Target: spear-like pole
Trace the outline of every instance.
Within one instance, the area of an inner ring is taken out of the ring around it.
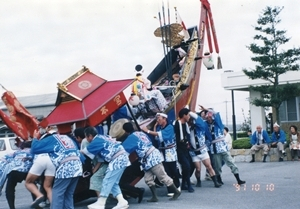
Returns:
[[[169,33],[169,38],[170,54],[170,64],[169,62],[170,69],[168,71],[168,76],[169,80],[172,80],[172,55],[171,40],[171,30],[170,17],[169,2],[169,0],[167,1],[168,17],[168,21],[169,29],[168,27],[169,31],[168,29]]]
[[[163,19],[163,23],[165,30],[165,35],[166,47],[166,51],[167,67],[166,65],[167,69],[167,73],[169,74],[169,62],[170,64],[169,59],[168,52],[169,54],[168,43],[168,38],[170,38],[170,34],[168,35],[165,16],[164,2],[162,0],[162,7]]]
[[[164,44],[164,32],[162,24],[161,15],[160,10],[158,13],[159,21],[161,32],[162,42],[164,54],[164,58],[166,67],[167,68],[166,52],[166,50]]]
[[[3,89],[6,91],[8,91],[1,83],[0,85],[2,88]]]

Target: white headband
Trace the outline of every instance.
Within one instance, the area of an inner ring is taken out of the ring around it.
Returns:
[[[165,118],[169,118],[168,117],[165,113],[157,113],[156,116],[161,116]]]

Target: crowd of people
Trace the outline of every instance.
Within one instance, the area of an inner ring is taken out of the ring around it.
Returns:
[[[291,152],[292,161],[294,161],[296,156],[300,162],[300,134],[298,131],[297,127],[295,125],[291,125],[289,129],[290,133],[288,134],[289,138],[289,143],[287,143],[286,134],[280,127],[279,123],[274,123],[273,128],[273,132],[270,138],[266,130],[262,129],[261,125],[256,126],[256,130],[253,134],[249,131],[248,133],[250,138],[250,142],[252,145],[251,149],[252,159],[250,162],[251,163],[255,162],[255,153],[260,150],[262,149],[264,154],[263,158],[263,162],[266,162],[266,159],[270,150],[270,148],[277,148],[279,155],[279,162],[280,162],[284,161],[284,157],[287,155],[285,151],[288,146]]]
[[[51,128],[44,130],[36,130],[32,140],[21,143],[20,150],[0,160],[0,186],[1,190],[6,180],[6,187],[5,191],[8,204],[10,209],[15,209],[15,188],[18,182],[25,180],[25,187],[31,192],[33,200],[30,208],[36,208],[46,201],[50,204],[50,209],[69,208],[74,208],[74,194],[78,181],[85,178],[89,179],[88,189],[94,191],[94,196],[99,198],[95,202],[87,206],[90,209],[104,209],[108,197],[112,195],[117,201],[117,205],[112,209],[125,209],[129,207],[127,198],[138,198],[138,203],[142,201],[145,189],[134,186],[142,177],[153,195],[147,202],[158,202],[159,198],[156,191],[157,184],[162,184],[166,186],[171,201],[178,200],[182,191],[195,192],[190,178],[194,174],[197,181],[194,183],[195,187],[201,187],[201,161],[206,169],[206,179],[212,180],[214,188],[219,188],[224,184],[222,178],[222,167],[226,164],[230,169],[239,185],[246,183],[240,177],[238,168],[229,152],[232,146],[232,140],[227,128],[223,124],[219,113],[200,105],[200,112],[194,112],[185,107],[178,112],[178,119],[171,124],[168,120],[168,115],[164,113],[157,113],[154,127],[149,130],[146,126],[138,127],[131,122],[124,123],[122,127],[126,136],[123,141],[118,141],[105,133],[101,133],[94,127],[77,128],[71,133],[58,133]],[[280,154],[279,162],[284,159],[286,144],[285,134],[275,122],[271,140],[266,132],[260,125],[251,136],[252,149],[251,147],[252,158],[251,162],[255,162],[255,152],[264,149],[264,163],[270,147],[277,147]],[[300,160],[300,135],[296,126],[290,126],[290,147],[293,160],[296,155]],[[38,190],[37,181],[41,186]]]

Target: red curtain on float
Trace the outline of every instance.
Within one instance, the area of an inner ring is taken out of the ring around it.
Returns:
[[[22,139],[27,140],[29,136],[33,137],[33,134],[34,130],[38,129],[38,127],[39,121],[24,108],[11,91],[7,91],[2,95],[2,99],[4,103],[7,107],[8,113],[9,111],[9,116],[8,116],[2,111],[0,111],[0,116],[5,124],[17,135],[22,138]]]

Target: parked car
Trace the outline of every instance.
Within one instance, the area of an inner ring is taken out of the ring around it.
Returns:
[[[5,138],[0,138],[0,158],[1,158],[7,154],[10,154],[16,151],[18,148],[15,143],[15,138],[17,137],[3,137]]]
[[[15,141],[16,135],[5,125],[4,125],[0,127],[0,158],[8,154],[15,152],[18,148],[15,143]]]
[[[13,137],[17,136],[5,125],[1,125],[3,126],[0,126],[0,138],[9,137]]]

